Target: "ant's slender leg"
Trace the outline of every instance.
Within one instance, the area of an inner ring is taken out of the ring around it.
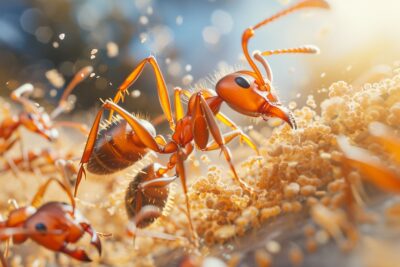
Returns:
[[[78,71],[74,76],[70,83],[68,84],[61,97],[59,101],[58,105],[53,111],[51,114],[51,118],[53,119],[57,117],[59,115],[67,110],[67,98],[76,87],[76,86],[87,78],[93,71],[93,67],[91,66],[86,66]]]
[[[0,249],[0,261],[3,267],[7,267],[9,266],[5,258],[5,256],[4,256],[2,251]]]
[[[64,253],[75,259],[85,262],[90,262],[92,261],[87,254],[83,249],[71,249],[67,247],[67,243],[65,243],[65,244],[59,251]]]
[[[19,139],[21,138],[17,137],[12,140],[8,140],[4,143],[0,144],[0,155],[2,155],[13,147]]]
[[[174,90],[175,112],[175,121],[177,122],[183,118],[184,116],[184,111],[181,99],[181,94],[184,93],[185,90],[180,89],[182,88],[176,87],[175,86]]]
[[[23,105],[26,111],[28,112],[39,113],[39,110],[35,103],[22,95],[26,94],[30,94],[33,92],[34,88],[32,84],[27,83],[22,85],[11,93],[11,99]]]
[[[186,159],[187,155],[181,150],[183,149],[179,149],[176,154],[177,156],[176,169],[181,181],[181,182],[185,197],[187,215],[189,223],[189,226],[193,242],[196,247],[198,246],[198,240],[197,235],[194,228],[192,220],[190,204],[188,194],[187,181],[185,169],[184,164],[184,160]]]
[[[98,134],[101,118],[104,111],[104,110],[105,109],[101,108],[96,116],[91,129],[90,130],[89,134],[80,163],[80,167],[77,175],[74,192],[74,196],[78,195],[77,194],[77,191],[83,175],[87,176],[83,165],[87,163],[89,160],[94,149],[96,139]]]
[[[260,155],[257,145],[251,140],[249,136],[242,132],[239,127],[224,114],[221,112],[219,112],[216,116],[217,119],[235,131],[239,131],[240,134],[237,136],[240,136],[241,140],[243,141],[252,149],[258,154],[256,155]]]
[[[116,112],[131,126],[133,130],[138,136],[138,137],[142,143],[152,150],[156,152],[163,152],[161,148],[159,146],[156,140],[151,134],[141,123],[138,119],[124,109],[113,102],[112,102],[108,100],[103,104],[103,108],[111,110]]]
[[[148,219],[146,218],[157,218],[163,215],[162,214],[162,213],[158,207],[151,205],[147,205],[142,207],[141,208],[141,209],[131,221],[128,226],[128,231],[134,238],[134,245],[136,245],[135,242],[135,238],[138,237],[148,237],[167,240],[171,240],[171,241],[179,239],[183,239],[185,238],[181,237],[164,233],[161,233],[147,230],[136,227],[141,223],[141,221]]]
[[[73,128],[79,130],[82,134],[87,135],[89,132],[89,130],[86,124],[82,123],[66,121],[56,121],[53,126],[56,127],[66,127]]]
[[[113,100],[114,103],[118,104],[119,100],[124,100],[124,94],[128,93],[128,88],[134,83],[141,74],[143,70],[146,63],[149,63],[152,67],[155,74],[157,85],[158,94],[161,106],[164,113],[169,123],[172,130],[174,129],[175,125],[172,115],[171,106],[168,93],[166,84],[162,73],[156,60],[153,56],[148,56],[150,57],[143,59],[120,86],[119,85],[118,91]],[[110,122],[113,114],[113,110],[111,110],[109,118]]]
[[[248,192],[253,192],[254,190],[239,178],[239,177],[232,162],[230,149],[225,146],[225,143],[221,133],[215,120],[214,115],[207,103],[201,94],[199,93],[196,98],[196,103],[199,103],[203,112],[203,116],[205,117],[207,125],[204,125],[203,128],[199,127],[199,131],[194,133],[195,136],[204,134],[204,132],[210,131],[215,141],[223,152],[232,172],[233,172],[235,180],[239,183],[243,190],[250,191]],[[203,148],[201,149],[206,149],[206,144]]]
[[[382,162],[371,155],[368,151],[361,148],[355,147],[349,144],[345,137],[339,137],[337,141],[340,148],[344,153],[342,161],[344,166],[350,166],[358,169],[362,174],[363,178],[372,183],[378,187],[388,192],[400,193],[400,180],[397,174],[392,171],[385,166]]]
[[[215,116],[220,121],[229,127],[234,130],[240,130],[240,128],[231,120],[224,114],[222,112],[218,112]],[[242,141],[243,141],[259,155],[260,155],[259,152],[258,148],[254,142],[245,134],[241,131],[241,135],[240,136]],[[189,98],[192,94],[187,90],[183,90],[183,89],[178,88],[176,89],[180,89],[179,93],[184,95]],[[205,99],[206,99],[213,96],[208,90],[202,90],[201,92],[205,95]],[[177,101],[175,95],[175,102]]]
[[[50,182],[54,182],[60,186],[62,190],[66,193],[70,200],[73,210],[75,210],[75,200],[71,192],[68,187],[57,179],[52,177],[53,178],[49,178],[44,184],[40,186],[32,200],[31,205],[34,207],[38,207],[40,206],[44,195],[48,188],[48,186],[52,183]]]
[[[400,140],[389,127],[381,123],[377,122],[374,122],[369,125],[369,131],[374,138],[375,139],[384,147],[386,151],[390,152],[394,157],[395,160],[399,163],[400,163]]]

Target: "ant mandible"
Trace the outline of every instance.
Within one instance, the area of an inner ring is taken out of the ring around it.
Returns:
[[[38,134],[50,141],[54,140],[59,136],[56,127],[64,126],[76,128],[85,133],[87,132],[86,126],[74,122],[60,121],[53,123],[52,120],[68,109],[68,104],[67,100],[69,95],[76,87],[80,83],[88,77],[92,73],[93,69],[91,66],[87,66],[78,71],[65,89],[59,101],[58,105],[50,115],[46,112],[34,102],[23,95],[28,95],[32,93],[34,89],[33,85],[28,83],[22,85],[11,93],[11,99],[23,106],[24,110],[17,115],[7,114],[5,119],[0,122],[0,139],[4,139],[4,143],[0,143],[0,156],[12,148],[14,144],[20,140],[20,136],[18,134],[16,137],[12,138],[15,132],[20,126],[24,126],[28,130]]]
[[[5,221],[0,221],[0,242],[8,241],[11,237],[14,244],[20,244],[24,242],[29,238],[40,245],[50,250],[57,252],[61,252],[75,259],[82,261],[91,261],[85,250],[78,248],[72,249],[69,244],[78,242],[86,232],[91,236],[90,244],[96,248],[99,254],[101,253],[101,242],[96,232],[79,211],[75,210],[75,201],[69,188],[61,182],[55,178],[50,178],[43,184],[39,188],[30,205],[22,207],[16,206],[16,209],[12,210]],[[49,186],[53,182],[57,183],[68,195],[71,204],[60,202],[49,202],[41,205],[43,197]],[[3,267],[8,266],[0,250],[0,257]]]
[[[246,135],[242,133],[238,126],[220,111],[221,103],[226,102],[231,108],[240,113],[252,117],[261,117],[266,120],[271,117],[277,117],[289,124],[292,128],[296,128],[294,117],[288,109],[282,105],[272,91],[273,75],[268,63],[262,56],[289,53],[318,53],[318,48],[310,46],[253,53],[254,59],[260,62],[266,71],[265,78],[248,52],[248,42],[254,35],[255,30],[285,15],[304,8],[330,8],[324,0],[304,0],[245,30],[242,36],[242,47],[244,54],[252,69],[239,71],[226,75],[217,82],[215,90],[203,89],[193,94],[186,90],[174,88],[175,114],[173,118],[166,84],[156,59],[152,56],[142,60],[121,85],[113,101],[108,100],[104,102],[93,123],[80,163],[75,190],[76,195],[80,180],[85,173],[84,164],[92,161],[92,171],[94,164],[109,172],[113,172],[113,165],[123,164],[132,154],[141,155],[150,150],[162,154],[171,154],[167,166],[155,170],[154,179],[149,183],[141,187],[166,186],[170,181],[160,177],[174,167],[181,181],[185,198],[187,214],[191,233],[195,237],[187,192],[186,175],[184,167],[184,162],[194,149],[194,145],[201,150],[205,151],[221,149],[236,180],[245,191],[253,191],[250,187],[239,178],[232,162],[230,150],[225,145],[238,136],[254,149],[258,150],[256,146]],[[124,95],[128,93],[128,89],[139,77],[147,63],[151,64],[156,79],[158,94],[162,109],[173,133],[170,141],[166,141],[163,137],[156,134],[153,126],[147,121],[137,118],[118,105],[119,100],[124,100]],[[110,110],[109,122],[113,117],[113,111],[119,115],[124,123],[118,123],[109,131],[110,135],[100,134],[101,146],[97,139],[100,123],[104,109]],[[215,117],[234,131],[223,136],[218,128]],[[187,111],[185,115],[181,99],[182,94],[189,98]],[[107,165],[106,158],[113,158],[112,164]],[[214,139],[213,143],[208,143],[210,133]]]

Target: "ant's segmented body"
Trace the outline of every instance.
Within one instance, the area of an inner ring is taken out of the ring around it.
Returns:
[[[4,120],[0,122],[0,140],[3,140],[0,144],[0,155],[3,154],[9,150],[19,141],[20,137],[18,136],[14,137],[14,134],[21,125],[30,131],[38,134],[50,141],[54,140],[59,136],[56,127],[64,126],[76,128],[86,133],[87,129],[86,126],[78,123],[60,121],[53,123],[53,119],[63,112],[67,110],[68,106],[67,98],[76,86],[85,79],[92,73],[93,69],[90,65],[79,70],[65,89],[57,107],[50,115],[35,103],[23,95],[31,94],[34,89],[33,85],[28,83],[21,86],[12,92],[11,99],[20,104],[23,105],[24,110],[17,115],[8,115]]]
[[[22,207],[16,207],[16,209],[11,211],[5,221],[0,221],[0,241],[6,241],[12,238],[14,244],[20,244],[29,239],[50,250],[61,252],[81,261],[92,261],[84,250],[79,248],[71,248],[70,245],[79,241],[85,233],[89,234],[91,237],[90,243],[96,248],[99,254],[101,253],[101,245],[100,240],[96,232],[83,216],[75,208],[75,201],[69,189],[65,185],[55,178],[51,178],[39,188],[30,205]],[[70,200],[71,204],[60,202],[49,202],[41,205],[43,196],[51,182],[56,182],[67,194]],[[0,253],[0,258],[4,267],[8,266],[4,258],[2,253]]]
[[[232,156],[226,144],[236,137],[240,137],[248,145],[257,151],[256,145],[239,128],[234,122],[220,112],[221,105],[225,102],[234,110],[244,115],[266,119],[273,117],[281,118],[292,127],[296,129],[296,124],[293,116],[289,110],[281,104],[272,89],[273,75],[268,63],[262,56],[289,53],[317,53],[318,49],[313,46],[306,46],[295,48],[253,53],[254,61],[248,51],[248,42],[254,35],[255,30],[289,13],[305,8],[330,8],[324,0],[304,0],[245,30],[242,36],[242,46],[244,54],[252,70],[241,70],[222,77],[217,83],[214,90],[204,88],[193,94],[186,90],[178,88],[174,89],[175,113],[173,117],[169,97],[165,81],[155,58],[151,56],[141,61],[119,88],[113,101],[106,100],[94,121],[81,160],[75,190],[76,195],[79,183],[85,171],[84,165],[91,162],[107,166],[101,170],[103,174],[111,172],[119,166],[124,165],[130,155],[135,154],[139,155],[150,150],[160,154],[169,154],[170,158],[166,166],[156,169],[150,183],[142,182],[139,185],[142,191],[157,187],[167,186],[174,179],[166,179],[162,176],[174,168],[181,181],[186,202],[186,208],[192,237],[196,237],[192,223],[184,163],[195,147],[205,151],[221,149],[238,184],[246,191],[254,191],[247,184],[240,179],[231,160]],[[159,98],[162,109],[172,131],[171,139],[167,141],[161,136],[156,136],[153,126],[146,121],[137,118],[118,105],[119,100],[123,100],[129,88],[141,74],[146,64],[150,64],[155,74]],[[124,120],[114,128],[108,130],[109,136],[101,134],[98,138],[99,126],[105,108],[110,110],[109,122],[112,118],[114,111]],[[232,132],[222,135],[217,124],[216,119],[230,127]],[[182,94],[189,98],[186,113],[184,110],[181,99]],[[99,152],[106,153],[110,163],[105,160],[98,160]],[[264,77],[254,60],[258,61],[264,68],[266,73]],[[87,169],[91,172],[95,169],[93,164]],[[209,142],[210,134],[214,141]],[[107,164],[115,164],[112,168]],[[135,204],[139,208],[143,205]],[[114,160],[110,158],[117,156]]]

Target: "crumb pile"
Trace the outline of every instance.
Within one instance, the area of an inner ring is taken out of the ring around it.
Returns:
[[[326,99],[318,106],[312,97],[308,98],[306,106],[293,110],[298,126],[298,130],[292,130],[286,125],[277,126],[269,136],[257,131],[250,132],[251,137],[259,143],[261,157],[253,156],[237,166],[239,176],[255,189],[255,193],[245,192],[234,182],[230,173],[222,171],[217,165],[209,165],[207,175],[202,177],[190,177],[189,198],[193,212],[192,217],[200,242],[200,253],[207,254],[214,245],[224,243],[244,235],[251,229],[258,228],[279,216],[283,217],[288,213],[309,212],[319,225],[324,225],[324,214],[335,214],[337,221],[344,220],[335,210],[341,210],[345,204],[345,179],[340,162],[341,154],[336,142],[337,135],[346,135],[352,144],[369,149],[375,154],[384,157],[390,157],[369,137],[368,126],[372,121],[380,121],[390,126],[397,131],[400,124],[400,67],[393,70],[392,77],[375,83],[356,87],[342,81],[334,83],[327,89],[321,90],[327,94]],[[113,237],[103,239],[104,255],[92,265],[111,266],[152,266],[156,257],[178,248],[187,248],[189,243],[182,238],[175,241],[169,241],[140,237],[136,239],[137,250],[134,249],[130,238],[126,236],[125,227],[127,220],[124,208],[124,195],[128,183],[126,173],[119,173],[115,180],[89,176],[80,194],[83,200],[78,201],[78,207],[88,218],[98,231],[113,233]],[[153,224],[145,229],[189,238],[188,223],[184,212],[185,208],[184,198],[179,185],[174,185],[168,205],[168,211]],[[361,177],[355,170],[349,173],[349,180],[359,181]],[[0,196],[2,203],[7,203],[8,197],[19,198],[17,193]],[[53,261],[51,253],[45,252],[44,260]],[[0,181],[1,186],[10,181],[11,177]],[[336,229],[326,229],[331,235]],[[62,261],[68,262],[67,258],[61,256]],[[258,256],[263,256],[261,251]]]

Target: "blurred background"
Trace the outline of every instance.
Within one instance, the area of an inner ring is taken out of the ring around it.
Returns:
[[[0,96],[7,97],[20,83],[31,82],[37,87],[33,98],[42,104],[56,105],[64,87],[76,71],[87,65],[93,65],[95,73],[75,90],[76,100],[76,112],[100,106],[98,99],[112,97],[118,86],[140,60],[151,54],[156,56],[171,92],[174,86],[189,88],[202,79],[213,76],[216,72],[231,66],[249,67],[243,59],[240,42],[243,30],[296,1],[284,0],[168,0],[84,0],[80,1],[64,0],[0,0]],[[385,72],[385,68],[399,58],[400,31],[398,11],[400,7],[399,0],[330,0],[332,11],[312,10],[294,14],[259,30],[250,44],[250,50],[263,50],[291,47],[306,44],[315,44],[321,47],[321,54],[316,56],[300,55],[273,56],[269,59],[274,72],[275,84],[284,103],[295,99],[300,104],[307,99],[307,95],[327,86],[333,81],[342,80],[352,82],[379,64],[379,71]],[[157,98],[154,76],[150,67],[146,67],[142,76],[131,88],[131,95],[123,105],[130,111],[144,113],[153,117],[161,113]]]

